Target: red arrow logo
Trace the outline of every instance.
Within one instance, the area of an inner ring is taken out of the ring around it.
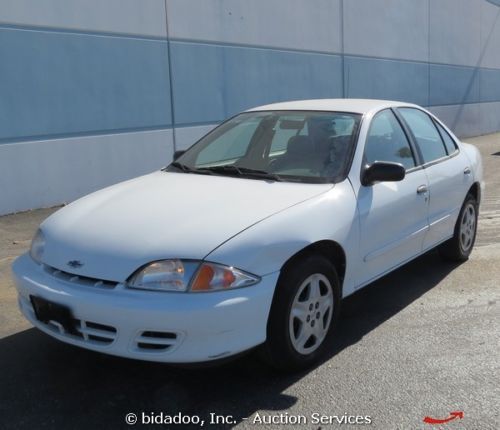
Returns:
[[[426,416],[423,420],[423,422],[430,424],[443,424],[449,422],[458,418],[461,419],[464,417],[464,413],[461,411],[453,411],[455,412],[450,412],[450,416],[448,418],[444,419],[437,419],[430,417]]]

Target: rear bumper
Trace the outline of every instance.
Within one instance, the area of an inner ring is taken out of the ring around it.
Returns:
[[[179,363],[202,362],[230,356],[251,348],[265,341],[268,316],[279,272],[263,277],[260,283],[250,287],[221,292],[191,294],[187,293],[161,293],[127,289],[119,284],[113,290],[79,285],[56,278],[48,273],[27,255],[23,255],[13,263],[13,273],[19,297],[19,305],[22,312],[33,325],[55,338],[68,343],[108,354],[144,360]],[[30,300],[30,294],[69,307],[76,321],[77,335],[68,333],[56,323],[45,324],[36,319]]]

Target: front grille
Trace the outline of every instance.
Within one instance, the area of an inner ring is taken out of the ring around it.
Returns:
[[[135,343],[137,350],[148,352],[164,352],[174,348],[178,343],[180,339],[180,335],[176,333],[170,332],[148,331],[142,331],[135,339]]]
[[[79,320],[74,319],[75,327],[78,334],[84,341],[89,342],[89,341],[98,343],[106,345],[110,344],[115,340],[117,331],[114,327],[94,322]]]
[[[46,265],[44,265],[45,272],[54,277],[60,280],[77,285],[88,287],[92,287],[106,289],[111,289],[115,288],[118,283],[110,281],[87,277],[74,274],[69,272],[63,271],[53,267]]]

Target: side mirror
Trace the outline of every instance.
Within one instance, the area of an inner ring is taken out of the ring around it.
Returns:
[[[361,178],[362,185],[369,186],[374,184],[378,182],[389,182],[387,181],[395,182],[403,180],[405,177],[405,169],[403,165],[399,163],[389,162],[379,162],[377,161],[365,167],[363,170]]]
[[[185,150],[177,150],[176,152],[175,150],[173,157],[173,161],[175,161],[176,160],[186,152]]]

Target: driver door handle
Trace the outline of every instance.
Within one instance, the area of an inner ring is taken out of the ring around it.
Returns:
[[[428,189],[426,185],[420,185],[417,189],[417,194],[423,194],[428,192]]]

